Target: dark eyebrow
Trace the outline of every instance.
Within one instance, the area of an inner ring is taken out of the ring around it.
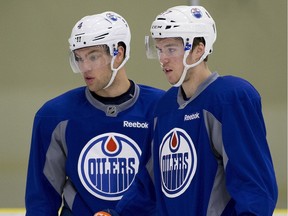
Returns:
[[[98,49],[93,49],[95,50],[92,50],[86,54],[89,55],[93,53],[100,52],[102,52]]]
[[[87,56],[93,53],[98,53],[102,51],[96,48],[92,50],[87,53],[86,56]],[[77,52],[74,52],[74,54],[78,56]]]

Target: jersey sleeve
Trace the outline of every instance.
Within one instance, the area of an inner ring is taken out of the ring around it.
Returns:
[[[63,149],[61,149],[59,145],[50,146],[52,142],[59,142],[59,138],[53,132],[57,125],[58,121],[51,117],[42,117],[36,114],[33,125],[32,137],[31,142],[29,161],[26,185],[25,203],[26,209],[26,216],[56,216],[62,203],[61,192],[66,177],[60,173],[64,173]],[[57,172],[49,168],[52,163],[57,164]],[[50,157],[46,158],[49,150],[51,155],[57,153],[54,158]],[[63,158],[60,161],[59,158]]]
[[[226,182],[227,188],[232,198],[235,202],[235,208],[238,215],[245,212],[257,215],[272,215],[277,201],[277,185],[271,156],[266,138],[266,132],[265,125],[261,109],[261,102],[259,94],[255,93],[252,97],[247,94],[238,98],[230,103],[226,103],[222,105],[222,116],[220,116],[222,125],[223,151],[223,157],[226,176]]]
[[[156,216],[156,202],[154,186],[151,177],[146,168],[144,168],[138,172],[136,176],[134,181],[127,192],[124,195],[117,205],[115,210],[122,216],[131,216],[135,215],[140,216]]]

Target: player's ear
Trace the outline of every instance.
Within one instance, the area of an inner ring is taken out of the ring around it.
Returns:
[[[122,46],[118,46],[118,52],[116,58],[115,62],[116,61],[121,63],[123,60],[125,56],[124,57],[125,53],[125,48]]]
[[[192,48],[189,52],[189,54],[186,59],[186,63],[188,64],[192,64],[193,62],[194,57],[195,59],[194,55],[193,51],[194,53],[194,48],[192,51]]]
[[[125,57],[125,48],[122,46],[118,46],[117,54],[114,61],[114,66],[112,67],[117,68],[121,65],[121,64],[123,61]]]
[[[196,54],[199,55],[200,55],[200,57],[204,54],[205,50],[205,45],[201,42],[196,46],[195,51],[196,49]]]
[[[195,47],[194,48],[190,50],[189,55],[187,57],[187,63],[190,64],[197,62],[201,57],[204,54],[205,50],[205,46],[201,41],[199,44],[195,45]]]

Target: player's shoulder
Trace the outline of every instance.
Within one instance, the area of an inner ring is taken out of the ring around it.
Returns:
[[[210,91],[214,95],[222,96],[222,98],[227,98],[225,99],[229,101],[233,98],[244,99],[244,98],[249,99],[255,98],[259,99],[260,95],[256,88],[247,80],[243,78],[231,75],[228,75],[224,76],[219,76],[214,82],[211,86]]]
[[[77,104],[82,103],[85,99],[86,101],[85,91],[85,87],[79,87],[68,91],[53,98],[44,103],[43,105],[38,111],[36,115],[45,117],[46,116],[54,116],[63,115],[67,113],[69,113],[68,110],[72,110],[76,108]]]
[[[227,75],[225,76],[219,76],[217,80],[224,89],[240,90],[246,90],[257,91],[253,85],[247,80],[243,78],[231,75]]]
[[[159,100],[157,105],[155,114],[157,115],[161,115],[167,113],[168,113],[174,110],[177,110],[179,106],[178,107],[177,98],[179,90],[179,87],[170,87],[165,93]]]
[[[170,101],[177,98],[179,90],[179,87],[172,87],[170,88],[166,91],[164,95],[161,99],[162,102],[165,103],[165,101]]]
[[[140,95],[141,95],[148,98],[153,99],[158,99],[162,97],[164,95],[165,91],[165,90],[151,86],[146,85],[142,84],[136,84],[139,86],[140,90]]]
[[[227,84],[226,85],[234,86],[235,87],[240,87],[238,86],[242,87],[244,86],[251,87],[252,85],[249,81],[243,78],[237,76],[231,75],[226,75],[222,76],[219,76],[218,79],[220,82]]]

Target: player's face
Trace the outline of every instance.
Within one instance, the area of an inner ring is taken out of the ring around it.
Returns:
[[[103,89],[106,86],[110,79],[111,75],[111,67],[110,65],[112,57],[107,52],[104,46],[91,46],[93,47],[88,47],[79,49],[74,51],[75,59],[79,68],[79,69],[83,75],[84,80],[90,91],[96,92]]]
[[[183,71],[184,66],[183,64],[184,50],[183,41],[175,38],[165,38],[163,39],[155,39],[155,43],[158,55],[159,60],[163,71],[164,72],[169,83],[173,85],[174,84],[179,80]]]

